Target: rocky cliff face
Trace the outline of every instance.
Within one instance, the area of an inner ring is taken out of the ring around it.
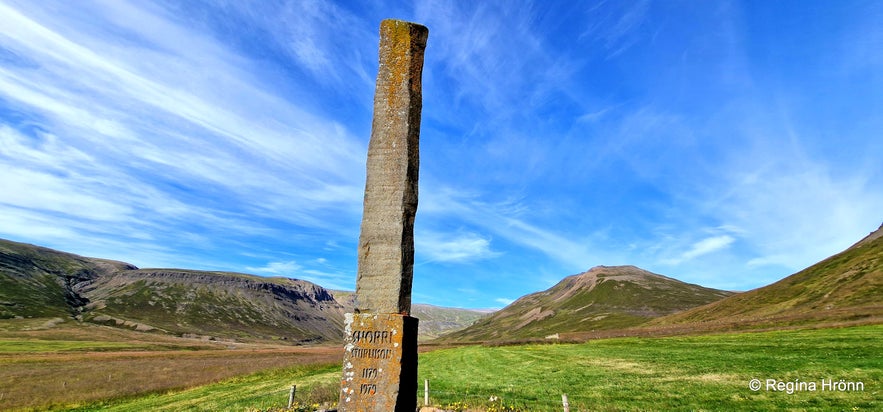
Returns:
[[[170,269],[139,269],[127,263],[83,257],[36,246],[0,240],[0,318],[72,316],[84,321],[153,332],[224,339],[245,339],[280,340],[299,343],[342,340],[344,310],[328,290],[306,281],[281,278],[266,278],[244,274]]]

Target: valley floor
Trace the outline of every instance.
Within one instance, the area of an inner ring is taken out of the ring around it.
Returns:
[[[453,410],[483,410],[560,411],[562,395],[567,394],[571,411],[608,410],[744,410],[790,409],[809,410],[878,410],[883,407],[883,341],[883,324],[845,327],[651,338],[634,337],[596,340],[581,344],[553,344],[492,347],[470,346],[436,350],[420,354],[421,405],[423,400],[422,382],[430,381],[430,404]],[[265,345],[235,345],[130,334],[108,330],[107,335],[85,340],[80,331],[54,328],[52,332],[0,331],[0,409],[45,409],[86,411],[209,410],[260,411],[279,410],[286,405],[290,386],[297,385],[297,403],[313,405],[335,400],[340,373],[340,347],[306,348]]]
[[[202,386],[262,371],[287,369],[297,366],[340,363],[341,351],[339,347],[306,347],[209,341],[146,334],[95,326],[90,327],[58,325],[46,320],[5,320],[0,327],[0,410],[65,409],[80,407],[102,401]]]
[[[557,344],[487,347],[475,346],[432,352],[420,357],[420,381],[429,380],[431,403],[441,406],[463,406],[489,411],[494,405],[488,400],[497,399],[513,411],[562,411],[562,395],[567,394],[571,411],[670,410],[878,410],[883,407],[883,340],[883,325],[865,325],[853,327],[711,334],[706,335],[645,338],[636,337],[601,339],[581,344]]]

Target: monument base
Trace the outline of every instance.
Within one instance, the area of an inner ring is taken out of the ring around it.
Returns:
[[[341,390],[338,406],[339,412],[372,411],[382,412],[397,411],[415,411],[417,404],[417,347],[418,319],[409,316],[397,314],[383,314],[360,313],[346,314],[345,337],[345,349]]]

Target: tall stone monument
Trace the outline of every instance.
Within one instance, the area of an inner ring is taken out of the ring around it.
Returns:
[[[418,320],[410,316],[414,253],[413,229],[418,197],[419,137],[422,103],[422,69],[428,29],[422,25],[396,20],[383,20],[380,27],[379,66],[374,102],[374,117],[368,151],[366,188],[358,251],[358,274],[354,314],[346,315],[344,364],[338,411],[414,411],[417,403],[417,336]]]

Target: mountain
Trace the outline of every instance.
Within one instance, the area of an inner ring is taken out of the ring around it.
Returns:
[[[447,334],[461,330],[473,324],[480,319],[488,316],[493,311],[485,310],[478,310],[444,307],[422,304],[413,304],[411,315],[419,319],[419,334],[418,339],[422,341],[434,339]]]
[[[281,278],[265,278],[246,274],[168,269],[139,269],[127,263],[84,257],[27,244],[0,240],[0,319],[20,317],[73,317],[88,322],[159,333],[233,339],[283,340],[294,342],[338,341],[342,339],[344,309],[326,289],[306,281]]]
[[[170,269],[140,269],[128,263],[80,256],[37,246],[0,239],[0,319],[21,318],[74,318],[86,322],[140,331],[183,336],[246,340],[281,340],[300,343],[342,340],[344,313],[352,311],[354,292],[330,291],[307,281],[283,278],[268,278],[239,273]],[[447,332],[464,328],[488,312],[414,304],[412,314],[420,320],[419,337],[421,341],[432,339]]]
[[[870,243],[882,237],[883,237],[883,223],[877,230],[872,232],[864,238],[859,241],[847,249],[853,249]]]
[[[19,317],[51,317],[80,316],[83,307],[89,302],[80,293],[81,288],[100,277],[122,270],[134,269],[135,267],[126,263],[100,259],[87,258],[38,246],[8,241],[0,239],[0,319]]]
[[[343,308],[326,289],[306,281],[283,278],[267,278],[237,273],[163,269],[123,270],[97,279],[83,289],[82,295],[90,302],[84,306],[83,320],[116,325],[130,325],[145,330],[155,329],[167,333],[243,339],[287,340],[302,342],[340,340],[343,327]]]
[[[494,311],[443,307],[424,304],[412,304],[411,315],[419,319],[418,338],[420,342],[431,340],[452,332],[466,328],[482,317],[486,317]],[[355,293],[351,291],[344,291],[336,290],[332,292],[336,300],[344,306],[346,312],[352,312],[354,305]]]
[[[598,266],[583,273],[567,277],[548,290],[524,296],[503,309],[463,330],[446,335],[443,339],[453,341],[479,341],[541,337],[563,332],[626,328],[643,323],[651,319],[709,303],[729,296],[733,293],[686,283],[632,266]]]
[[[671,326],[690,324],[698,328],[714,328],[775,327],[806,324],[883,321],[883,224],[879,229],[844,251],[770,285],[735,295],[711,304],[655,320],[648,325]]]

